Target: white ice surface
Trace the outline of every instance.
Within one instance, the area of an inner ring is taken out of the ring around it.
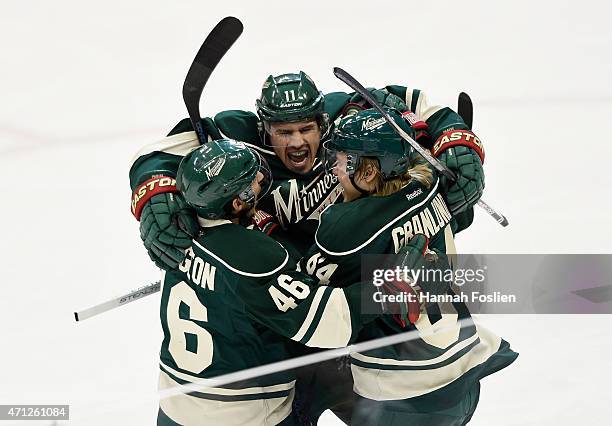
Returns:
[[[156,295],[77,325],[71,313],[159,278],[140,243],[137,224],[129,213],[128,171],[132,155],[142,146],[163,136],[185,113],[180,92],[186,70],[205,35],[221,17],[232,14],[244,20],[245,32],[209,80],[201,107],[203,116],[228,108],[252,108],[262,82],[268,75],[302,69],[312,76],[323,91],[347,90],[331,73],[332,66],[342,66],[369,87],[393,83],[425,89],[432,101],[453,105],[459,90],[470,92],[475,104],[475,128],[486,146],[487,201],[506,214],[512,224],[504,230],[480,211],[472,227],[458,237],[458,248],[466,253],[610,253],[611,144],[608,132],[612,114],[612,31],[609,25],[610,8],[604,1],[530,1],[346,2],[313,1],[308,5],[277,1],[235,2],[111,0],[105,2],[6,0],[0,14],[0,174],[2,185],[0,216],[0,257],[2,276],[0,302],[0,403],[71,404],[71,425],[154,424],[157,407],[157,357],[161,335]],[[612,316],[488,316],[480,320],[508,340],[521,356],[511,367],[484,380],[474,425],[610,425],[610,365]],[[338,424],[331,416],[325,415],[322,425]]]

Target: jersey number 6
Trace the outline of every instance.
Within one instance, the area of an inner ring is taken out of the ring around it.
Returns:
[[[194,373],[200,373],[212,363],[213,357],[213,340],[211,334],[192,320],[208,322],[207,309],[199,300],[194,290],[186,282],[182,281],[171,288],[166,312],[170,338],[168,349],[178,367]],[[179,311],[182,302],[189,307],[189,319],[180,318]],[[187,334],[194,335],[196,339],[195,352],[187,348]]]

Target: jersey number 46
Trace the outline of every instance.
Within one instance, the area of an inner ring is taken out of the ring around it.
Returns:
[[[288,295],[275,286],[269,286],[268,291],[278,309],[282,312],[285,312],[289,309],[293,309],[297,308],[296,299],[301,300],[305,299],[310,293],[310,287],[302,282],[294,279],[290,276],[282,273],[277,280],[278,286],[290,294]]]

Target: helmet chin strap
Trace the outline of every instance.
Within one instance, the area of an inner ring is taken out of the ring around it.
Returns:
[[[249,207],[238,214],[238,218],[239,224],[245,227],[247,227],[252,224],[252,216],[248,216],[248,214],[254,206],[255,205],[249,204],[248,205]]]
[[[362,196],[366,196],[371,194],[371,191],[367,191],[361,188],[357,183],[354,178],[354,174],[351,174],[349,177],[351,183],[356,190],[360,193],[360,197]]]
[[[249,216],[249,212],[255,207],[256,203],[250,202],[246,202],[241,200],[245,207],[238,212],[232,215],[232,220],[237,220],[238,224],[243,225],[241,226],[247,227],[252,224],[252,216]]]

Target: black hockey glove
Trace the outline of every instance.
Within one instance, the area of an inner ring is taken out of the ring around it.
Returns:
[[[199,231],[199,226],[195,212],[184,200],[180,193],[167,192],[152,196],[143,207],[140,219],[140,228],[141,238],[150,257],[157,266],[165,270],[176,268],[185,258],[184,250],[189,247]]]

